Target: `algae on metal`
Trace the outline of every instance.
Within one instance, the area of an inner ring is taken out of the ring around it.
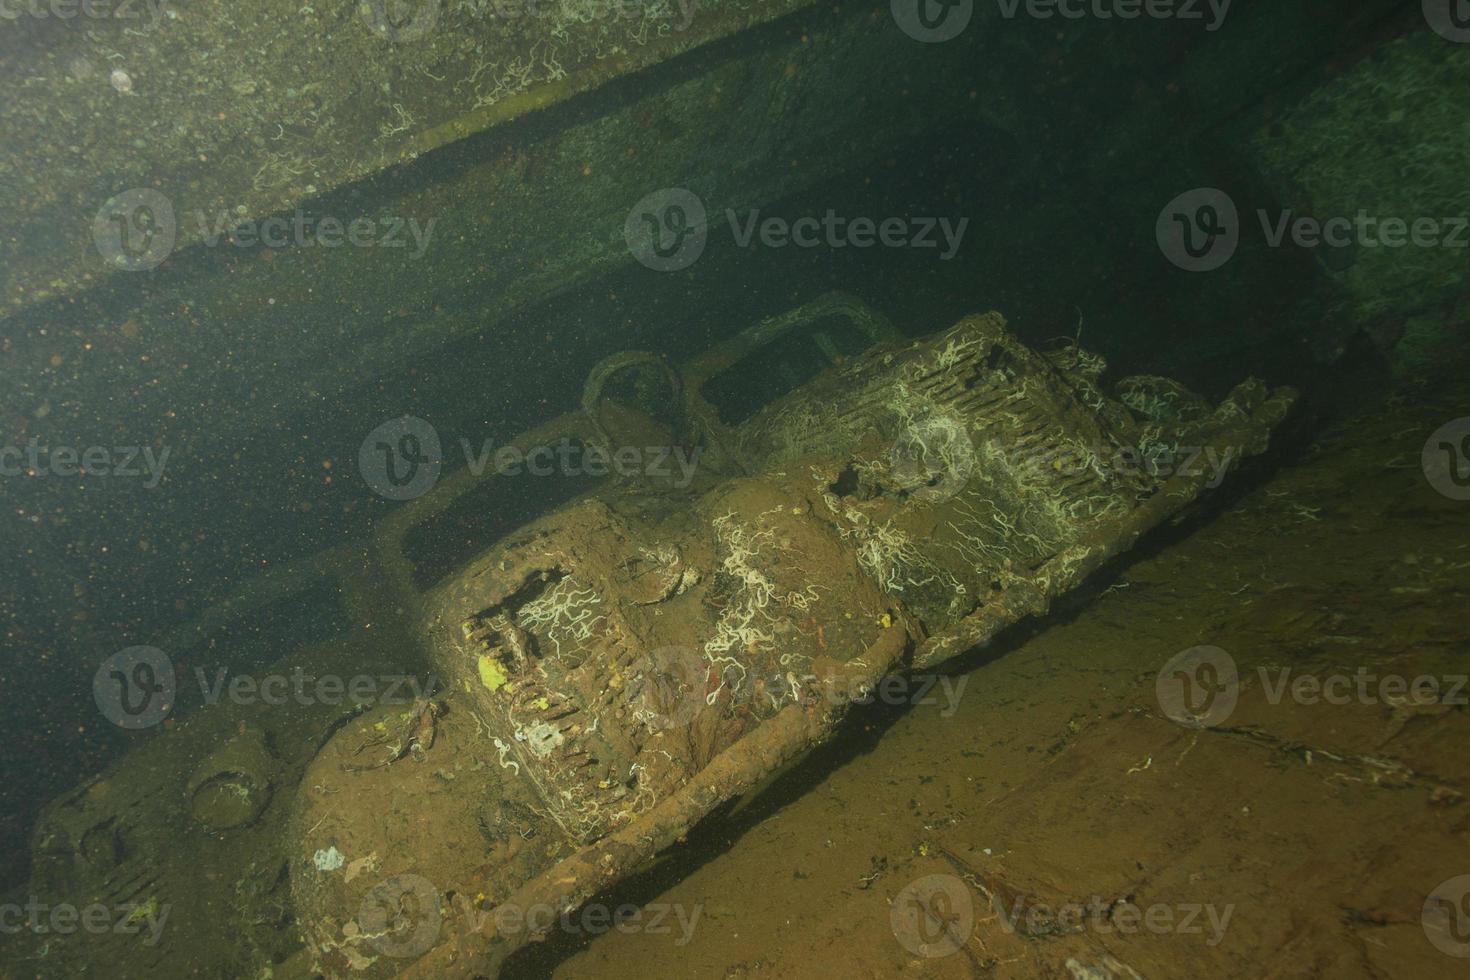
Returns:
[[[1470,252],[1470,187],[1464,177],[1464,161],[1470,157],[1470,133],[1465,128],[1466,93],[1470,91],[1470,45],[1449,43],[1425,28],[1398,38],[1333,81],[1311,92],[1253,135],[1251,149],[1265,177],[1282,190],[1281,211],[1268,214],[1272,222],[1301,218],[1338,222],[1338,245],[1327,242],[1314,248],[1324,273],[1341,293],[1339,314],[1350,328],[1368,329],[1385,347],[1397,343],[1407,319],[1453,307],[1466,293],[1466,257]],[[1442,323],[1446,341],[1454,320]],[[1397,233],[1386,222],[1402,224]],[[1284,247],[1292,248],[1289,232]]]
[[[0,65],[20,89],[0,107],[0,131],[6,132],[7,156],[0,163],[0,205],[10,222],[0,246],[0,309],[10,312],[88,288],[115,271],[90,243],[93,218],[110,196],[136,187],[160,191],[177,211],[259,218],[281,211],[424,153],[726,35],[797,10],[810,0],[756,0],[700,3],[660,0],[613,4],[582,0],[553,3],[419,0],[365,0],[359,5],[262,0],[248,4],[131,3],[102,8],[116,17],[18,17],[2,23]],[[201,240],[198,224],[183,220],[176,229],[179,247]]]
[[[942,118],[956,118],[972,102],[962,90],[923,97],[895,86],[880,86],[856,101],[836,82],[856,64],[892,64],[914,45],[896,29],[876,30],[868,17],[812,10],[790,31],[767,29],[757,43],[723,55],[697,73],[640,79],[615,97],[517,122],[514,134],[488,133],[421,158],[416,165],[328,194],[324,184],[303,208],[344,221],[387,216],[434,225],[427,252],[411,261],[405,248],[219,247],[180,250],[153,271],[114,275],[98,288],[15,314],[6,343],[18,405],[48,410],[24,419],[24,437],[54,428],[114,427],[155,433],[181,456],[202,454],[282,420],[344,397],[433,349],[493,327],[511,314],[634,263],[621,233],[628,209],[652,189],[683,186],[702,196],[710,213],[770,201],[888,152],[895,139],[911,139]],[[126,398],[102,411],[85,393],[98,383],[98,369]],[[936,55],[959,67],[973,54],[964,45],[949,45]],[[115,356],[96,368],[96,351],[146,352],[146,358]],[[199,411],[211,414],[208,433],[192,424]],[[514,392],[515,376],[487,380]],[[768,168],[771,158],[800,165]]]

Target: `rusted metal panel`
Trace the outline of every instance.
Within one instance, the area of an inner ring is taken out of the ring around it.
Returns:
[[[8,5],[0,26],[0,69],[13,89],[0,107],[6,152],[0,163],[0,213],[6,215],[0,257],[3,314],[90,288],[102,280],[199,243],[210,230],[185,217],[196,212],[255,220],[289,210],[382,170],[805,6],[810,0],[404,0],[363,0],[359,3],[302,3],[296,0],[175,4],[156,0],[90,0],[85,4]]]

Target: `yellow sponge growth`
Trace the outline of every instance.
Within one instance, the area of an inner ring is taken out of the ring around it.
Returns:
[[[477,663],[480,680],[484,687],[493,693],[497,691],[508,683],[508,678],[502,665],[492,655],[484,654],[479,657]]]

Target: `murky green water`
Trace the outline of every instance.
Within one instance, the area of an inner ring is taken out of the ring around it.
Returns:
[[[1464,304],[1470,201],[1462,176],[1470,27],[1456,2],[1277,9],[1247,4],[640,2],[100,3],[0,2],[0,351],[3,745],[0,976],[1073,976],[1447,976],[1467,953],[1461,757],[1470,466]]]

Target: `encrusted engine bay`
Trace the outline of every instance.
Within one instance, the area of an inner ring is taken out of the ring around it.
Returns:
[[[435,679],[410,702],[359,706],[303,739],[241,723],[203,724],[197,750],[146,742],[115,767],[191,773],[185,785],[119,799],[90,785],[53,805],[37,832],[37,891],[58,896],[113,889],[155,866],[130,895],[181,889],[194,850],[148,835],[149,813],[188,793],[192,822],[216,836],[261,832],[277,851],[239,875],[241,904],[275,909],[262,925],[300,937],[293,968],[331,977],[496,976],[507,957],[541,933],[528,908],[573,909],[677,843],[695,823],[833,735],[842,717],[888,676],[933,668],[1035,614],[1221,481],[1243,458],[1263,452],[1296,396],[1246,380],[1215,405],[1164,378],[1133,377],[1107,383],[1105,362],[1072,343],[1042,354],[1016,341],[999,313],[977,315],[916,341],[849,296],[831,295],[760,325],[703,361],[677,370],[646,354],[619,355],[589,378],[583,413],[532,437],[571,433],[611,457],[636,434],[656,433],[699,463],[692,481],[647,474],[605,481],[502,536],[485,551],[426,581],[403,555],[413,520],[403,518],[371,547],[340,557],[341,579],[370,577],[403,608]],[[791,336],[806,336],[829,364],[737,420],[710,400],[720,368]],[[627,372],[663,380],[675,419],[662,421],[607,392]],[[445,484],[417,515],[442,513],[467,486]],[[279,963],[291,944],[255,939],[248,948]],[[299,570],[303,589],[332,561]],[[275,585],[261,592],[273,601],[292,587]],[[147,957],[136,943],[117,955]]]

